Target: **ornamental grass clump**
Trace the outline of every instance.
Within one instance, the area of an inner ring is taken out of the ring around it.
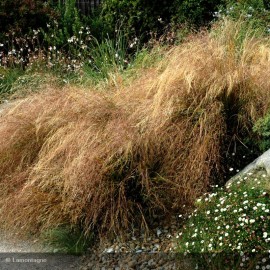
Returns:
[[[268,79],[270,71],[270,47],[267,39],[257,38],[248,33],[239,46],[238,34],[242,24],[226,21],[219,25],[222,30],[220,36],[202,33],[191,38],[181,45],[172,48],[157,67],[144,70],[139,78],[123,84],[119,81],[113,85],[104,86],[104,90],[89,89],[89,91],[73,88],[58,89],[49,87],[18,102],[16,106],[2,113],[0,123],[0,220],[8,227],[39,232],[49,228],[68,224],[82,228],[86,233],[95,228],[103,235],[112,232],[118,232],[136,225],[146,227],[150,216],[155,215],[171,214],[175,211],[184,211],[182,205],[192,205],[195,199],[208,190],[210,184],[216,179],[222,179],[224,168],[225,154],[234,138],[240,138],[244,134],[250,134],[253,122],[263,115],[269,106],[270,96],[270,83]]]

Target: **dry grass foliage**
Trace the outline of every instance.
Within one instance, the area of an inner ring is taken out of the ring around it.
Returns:
[[[236,40],[240,26],[230,22],[225,22],[220,35],[216,38],[206,33],[195,36],[185,43],[171,49],[161,64],[162,68],[151,69],[128,87],[118,87],[104,91],[84,91],[70,88],[63,90],[50,89],[33,95],[17,103],[15,107],[4,112],[0,119],[0,220],[10,227],[37,232],[46,228],[68,223],[81,226],[87,231],[96,228],[105,233],[129,228],[135,221],[145,225],[146,217],[153,213],[169,213],[173,210],[183,211],[183,204],[191,204],[197,196],[206,191],[214,176],[222,175],[223,155],[228,137],[249,130],[253,122],[265,113],[269,106],[270,88],[270,47],[268,41],[247,36],[242,42],[240,48]]]

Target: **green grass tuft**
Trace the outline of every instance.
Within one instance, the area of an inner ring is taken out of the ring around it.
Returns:
[[[55,252],[60,253],[64,253],[76,255],[80,255],[82,254],[92,245],[93,241],[93,234],[86,236],[83,232],[78,229],[70,229],[72,228],[62,226],[62,227],[53,228],[46,231],[42,233],[41,238],[41,239],[44,243],[45,244],[50,246],[54,251]]]

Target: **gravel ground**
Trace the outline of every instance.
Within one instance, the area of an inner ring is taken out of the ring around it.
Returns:
[[[154,224],[153,229],[147,235],[143,232],[135,231],[126,235],[125,241],[123,241],[119,238],[114,239],[112,242],[104,242],[92,248],[87,254],[82,257],[81,262],[80,270],[148,270],[152,269],[163,270],[193,270],[195,267],[189,259],[183,256],[180,258],[176,251],[177,245],[176,241],[179,236],[179,219],[175,218],[170,222],[170,226],[166,226],[158,224]]]

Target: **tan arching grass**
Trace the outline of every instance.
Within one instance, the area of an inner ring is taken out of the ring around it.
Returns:
[[[130,228],[132,224],[146,226],[147,218],[153,214],[163,214],[183,211],[183,205],[191,205],[196,197],[205,192],[216,177],[222,177],[226,144],[232,136],[248,133],[253,123],[269,109],[270,93],[270,48],[268,40],[250,36],[244,39],[240,47],[234,42],[240,28],[238,24],[225,22],[222,33],[228,35],[228,40],[222,36],[212,36],[206,33],[195,36],[183,44],[171,49],[161,63],[162,68],[150,69],[128,86],[118,86],[105,91],[95,90],[84,91],[76,88],[56,89],[48,89],[30,96],[2,114],[0,121],[0,221],[8,227],[18,228],[22,231],[40,232],[45,229],[65,224],[81,226],[86,233],[95,228],[104,234]]]

